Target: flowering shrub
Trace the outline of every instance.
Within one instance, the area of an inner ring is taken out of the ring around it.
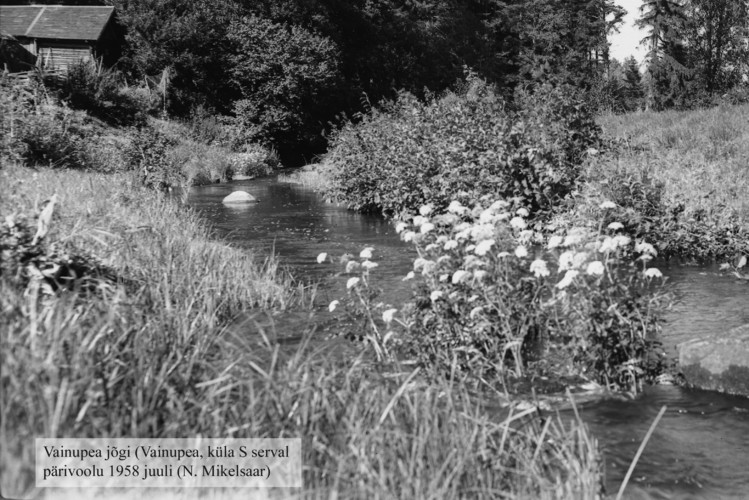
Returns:
[[[581,227],[547,239],[527,228],[528,211],[504,201],[493,201],[488,194],[476,206],[469,208],[456,201],[450,203],[446,214],[433,215],[433,206],[425,205],[410,223],[400,222],[397,227],[403,240],[413,242],[419,253],[412,272],[420,274],[422,283],[415,307],[403,321],[410,329],[402,341],[406,351],[423,365],[448,370],[456,365],[480,377],[501,376],[510,368],[519,376],[527,370],[526,361],[539,365],[541,358],[555,359],[557,375],[566,363],[569,373],[584,374],[610,386],[636,391],[644,381],[654,378],[661,371],[662,359],[656,354],[659,319],[665,296],[659,289],[661,274],[656,268],[647,269],[647,263],[657,253],[651,244],[620,234],[621,224],[612,223],[596,232]],[[607,201],[599,207],[605,213],[616,205]]]
[[[385,105],[384,111],[375,110],[356,125],[349,124],[336,134],[326,160],[337,166],[329,196],[357,210],[383,212],[387,217],[413,212],[426,203],[432,203],[440,212],[455,198],[467,203],[489,193],[505,198],[518,198],[522,205],[536,213],[548,211],[573,188],[584,152],[597,140],[598,129],[584,108],[562,92],[545,89],[518,101],[525,107],[511,111],[486,83],[475,77],[469,76],[465,91],[459,94],[451,93],[423,104],[410,94],[401,94],[396,102]]]
[[[374,248],[366,247],[360,252],[359,261],[349,254],[343,255],[339,260],[344,269],[344,273],[348,276],[346,284],[347,296],[344,300],[334,300],[328,305],[329,312],[334,312],[340,308],[345,310],[355,327],[355,331],[346,333],[347,337],[368,342],[373,348],[378,360],[390,359],[392,355],[389,346],[395,332],[389,327],[394,326],[395,315],[399,311],[382,302],[375,302],[380,293],[371,283],[371,271],[380,265],[372,260]],[[317,258],[318,264],[323,264],[333,259],[326,253],[320,253]],[[395,321],[403,326],[402,321]]]

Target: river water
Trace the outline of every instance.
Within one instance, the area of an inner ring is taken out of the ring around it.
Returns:
[[[674,386],[655,386],[633,401],[608,400],[583,407],[581,414],[604,450],[607,492],[616,493],[639,446],[661,407],[668,407],[639,461],[624,498],[749,498],[749,398],[735,397]],[[375,273],[377,286],[385,290],[382,300],[397,305],[410,298],[412,284],[401,279],[411,268],[415,253],[409,245],[401,242],[392,225],[378,217],[358,214],[326,202],[310,189],[269,178],[198,187],[191,190],[187,203],[202,214],[221,237],[225,237],[237,245],[267,252],[275,251],[297,276],[322,281],[319,302],[325,304],[344,295],[346,278],[338,275],[342,266],[329,263],[317,264],[316,257],[323,251],[336,258],[346,253],[357,255],[365,246],[375,247],[373,260],[380,264]],[[667,317],[662,339],[665,347],[674,354],[676,344],[695,337],[717,335],[749,321],[749,282],[742,282],[711,268],[670,266],[663,268],[677,300]],[[221,205],[222,198],[236,189],[245,190],[260,200],[256,204],[232,207]]]

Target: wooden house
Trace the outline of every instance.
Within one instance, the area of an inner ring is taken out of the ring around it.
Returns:
[[[15,6],[0,5],[0,33],[14,38],[29,54],[39,67],[64,71],[76,62],[100,58],[111,59],[118,47],[117,39],[113,26],[114,8],[110,6],[21,5]]]

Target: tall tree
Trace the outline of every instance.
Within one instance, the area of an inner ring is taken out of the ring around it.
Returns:
[[[673,101],[675,95],[684,90],[686,80],[690,73],[686,65],[686,51],[684,47],[684,37],[687,18],[684,4],[673,0],[644,0],[640,8],[641,16],[636,23],[639,27],[648,29],[648,35],[640,42],[647,45],[646,61],[648,70],[646,108],[654,107],[658,108],[666,106]]]
[[[749,63],[749,2],[745,0],[691,0],[687,5],[688,22],[687,27],[688,36],[687,40],[693,63],[701,86],[707,93],[722,92],[730,88],[741,80],[742,70],[746,70]]]

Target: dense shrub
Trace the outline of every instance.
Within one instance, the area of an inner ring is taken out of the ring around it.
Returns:
[[[383,110],[374,110],[358,124],[348,124],[335,135],[327,160],[337,166],[333,187],[328,194],[352,208],[364,211],[378,211],[391,216],[414,211],[429,202],[442,211],[452,199],[468,202],[488,193],[507,198],[517,198],[520,204],[538,215],[547,212],[572,189],[587,150],[598,141],[598,129],[585,106],[574,96],[561,89],[543,87],[532,93],[518,93],[516,109],[509,109],[485,82],[470,75],[464,90],[422,103],[409,94],[401,94],[396,102],[386,104]]]
[[[457,366],[480,377],[503,376],[510,367],[518,375],[525,374],[528,363],[547,373],[585,375],[609,386],[635,391],[659,374],[664,362],[657,350],[660,317],[666,298],[657,285],[662,273],[646,265],[658,252],[648,243],[621,234],[622,225],[614,223],[594,229],[574,228],[564,234],[546,238],[527,228],[527,211],[521,208],[514,212],[509,202],[499,201],[490,204],[491,196],[485,196],[480,203],[469,209],[456,201],[451,203],[447,214],[432,216],[432,206],[425,206],[411,224],[399,223],[403,240],[414,242],[420,256],[414,263],[414,271],[422,275],[415,308],[403,314],[408,330],[403,336],[403,345],[422,365],[448,372]],[[599,208],[599,221],[616,205],[606,201]]]
[[[175,164],[175,158],[171,153],[177,145],[179,141],[156,129],[148,126],[134,132],[130,143],[124,152],[127,163],[138,172],[139,181],[146,187],[162,191],[167,191],[178,186],[182,186],[185,181],[185,177],[179,165]]]
[[[101,62],[97,63],[93,61],[81,61],[71,65],[61,86],[60,97],[73,108],[83,110],[114,125],[141,125],[145,123],[147,113],[153,110],[150,100],[133,92],[124,91],[124,79],[116,70],[104,68]]]

